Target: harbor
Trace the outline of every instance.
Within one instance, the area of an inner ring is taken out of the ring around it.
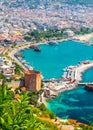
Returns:
[[[52,78],[51,80],[51,78],[47,81],[49,82],[45,82],[48,80],[44,79],[46,80],[43,79],[44,85],[44,89],[48,91],[49,91],[51,96],[55,95],[56,96],[60,94],[62,92],[70,90],[76,88],[80,83],[82,79],[82,73],[86,70],[92,67],[93,67],[93,61],[85,61],[83,62],[79,62],[76,66],[72,66],[72,65],[62,69],[61,71],[63,71],[62,77],[58,79],[59,78]],[[22,54],[20,53],[21,54],[17,53],[21,50],[25,50],[23,49],[29,48],[33,49],[37,48],[38,43],[37,45],[30,45],[30,46],[28,45],[21,47],[10,52],[10,56],[11,54],[12,56],[15,60],[16,61],[20,64],[19,65],[23,66],[24,70],[31,70],[34,68],[28,64],[25,59],[24,61],[23,59],[20,55]],[[55,45],[54,47],[56,47]]]
[[[39,53],[36,52],[36,56],[32,55],[34,52],[32,48],[31,51],[30,51],[27,48],[26,51],[27,52],[31,52],[29,54],[25,53],[24,54],[25,50],[21,53],[24,58],[22,58],[23,62],[22,65],[24,66],[24,64],[23,64],[25,61],[29,62],[29,66],[33,61],[34,65],[34,67],[35,69],[37,65],[38,67],[38,71],[39,69],[42,73],[44,77],[43,81],[45,81],[44,84],[44,91],[45,91],[47,96],[46,97],[51,99],[48,103],[46,104],[50,104],[50,108],[48,107],[51,111],[55,112],[58,117],[59,115],[63,118],[64,114],[65,115],[69,116],[70,115],[70,118],[75,119],[83,117],[85,117],[82,113],[85,111],[82,108],[83,101],[88,99],[89,98],[91,93],[89,93],[89,96],[87,91],[87,95],[81,94],[84,90],[86,92],[84,88],[79,84],[82,83],[82,73],[86,70],[92,67],[93,67],[93,61],[91,61],[91,60],[93,56],[93,46],[88,46],[88,47],[84,44],[79,43],[77,42],[74,44],[75,41],[64,41],[66,42],[61,42],[65,44],[61,44],[61,43],[57,46],[40,45],[40,48],[42,48],[42,51]],[[69,110],[72,111],[72,103],[74,104],[73,107],[74,110],[74,107],[77,112],[76,111],[73,115],[75,115],[75,113],[78,113],[78,110],[82,110],[80,111],[80,115],[78,116],[76,115],[74,118],[69,112]],[[78,99],[81,101],[80,107],[81,108],[76,110],[78,101]],[[66,95],[67,93],[68,97],[63,98],[63,95]],[[68,101],[68,108],[66,108],[67,102],[64,101]],[[61,112],[64,111],[62,112],[64,113],[60,113],[59,109],[60,107]],[[46,51],[43,51],[44,46]],[[31,57],[31,60],[26,58]],[[78,95],[78,90],[81,93],[79,94]],[[73,96],[77,95],[78,98],[75,97]],[[67,58],[65,58],[65,57],[67,53]],[[54,73],[58,71],[60,73]],[[89,61],[85,61],[88,59],[89,59]],[[54,102],[52,104],[51,100]],[[86,106],[84,107],[87,109],[88,109]],[[55,74],[58,74],[56,77]],[[51,107],[54,106],[54,109]],[[55,110],[56,110],[58,112],[56,113]],[[37,61],[35,64],[35,60]],[[45,72],[46,70],[46,74],[45,76]],[[56,105],[56,101],[57,99],[57,103]],[[71,90],[72,91],[67,91],[69,90]],[[62,92],[66,91],[65,93]],[[60,49],[60,50],[58,49],[59,47]],[[68,47],[69,49],[69,50],[67,49]],[[18,49],[15,50],[18,51]],[[73,80],[76,79],[76,81]],[[91,104],[93,104],[92,101]],[[20,49],[21,51],[21,46]],[[41,56],[42,53],[42,58]],[[45,64],[40,64],[43,63]],[[47,64],[47,69],[46,67]],[[49,79],[51,80],[46,80]],[[75,82],[78,81],[80,82]],[[77,86],[79,85],[80,87]],[[71,93],[73,94],[68,94]],[[87,114],[86,116],[87,119]],[[83,121],[85,120],[80,120]],[[89,121],[85,122],[86,123]],[[48,52],[48,56],[47,54]],[[80,56],[79,54],[80,52]],[[38,54],[38,58],[37,56]],[[50,58],[50,62],[49,60]],[[42,59],[42,63],[41,61]],[[61,98],[62,96],[62,100]],[[71,107],[70,105],[71,103]],[[66,114],[65,112],[66,110]]]
[[[64,72],[62,76],[62,78],[58,79],[43,80],[44,84],[44,89],[47,90],[48,94],[49,92],[50,94],[49,93],[50,97],[54,97],[58,96],[61,92],[67,91],[75,88],[79,85],[83,85],[88,84],[88,83],[83,83],[81,82],[82,80],[82,73],[86,71],[84,70],[86,70],[93,67],[93,61],[83,61],[85,62],[80,62],[78,65],[74,66],[70,66],[66,68],[63,70]],[[91,84],[93,83],[89,83],[90,84]]]

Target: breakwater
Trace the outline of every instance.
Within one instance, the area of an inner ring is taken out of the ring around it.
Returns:
[[[92,67],[93,67],[93,61],[83,61],[85,62],[80,62],[78,65],[74,66],[70,66],[66,68],[63,70],[64,72],[62,76],[62,78],[58,79],[52,79],[43,81],[45,82],[44,84],[44,88],[46,91],[46,89],[50,91],[50,96],[52,97],[53,95],[58,96],[61,92],[73,89],[78,86],[79,82],[80,83],[82,79],[82,73],[86,70]]]

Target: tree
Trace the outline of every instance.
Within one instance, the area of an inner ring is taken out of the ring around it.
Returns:
[[[0,106],[2,109],[2,111],[0,111],[0,125],[2,129],[9,130],[20,130],[18,129],[22,130],[20,129],[24,130],[26,129],[28,130],[30,128],[34,128],[35,125],[35,128],[38,123],[36,123],[37,121],[35,117],[33,115],[32,111],[32,107],[29,103],[29,101],[28,92],[25,92],[22,96],[21,94],[21,98],[16,100],[9,100],[13,97],[7,98],[6,97],[6,101],[7,101],[5,105],[4,100],[4,98],[5,98],[7,93],[9,92],[7,91],[5,91],[6,86],[4,84],[4,88],[2,89],[3,91],[1,92],[3,92],[1,100],[2,98],[3,100],[1,101],[3,101]]]
[[[33,105],[37,105],[38,97],[39,96],[35,93],[32,93],[30,97],[30,103]]]
[[[38,118],[36,114],[36,116],[34,116],[33,109],[32,110],[33,106],[30,104],[30,100],[31,98],[29,92],[25,91],[21,93],[20,94],[19,98],[14,99],[14,95],[15,93],[10,90],[12,89],[8,88],[8,87],[4,82],[0,87],[0,130],[43,130],[47,128],[47,130],[58,130],[56,126],[52,123],[44,121]],[[45,110],[45,108],[43,109],[43,104],[40,109]]]
[[[31,36],[27,35],[25,35],[24,38],[26,41],[31,41]]]

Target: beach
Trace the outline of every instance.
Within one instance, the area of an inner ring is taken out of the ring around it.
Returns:
[[[73,36],[72,40],[73,39],[77,41],[84,42],[88,44],[89,44],[91,38],[93,38],[93,33],[88,34],[80,35]],[[93,44],[92,42],[91,44]]]

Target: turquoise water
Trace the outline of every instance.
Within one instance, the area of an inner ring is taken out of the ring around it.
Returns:
[[[70,41],[65,41],[60,44],[56,46],[44,45],[40,45],[41,52],[36,52],[31,49],[29,49],[22,51],[21,52],[25,60],[30,63],[30,65],[34,67],[34,69],[40,70],[44,77],[45,78],[47,79],[52,78],[58,78],[62,76],[63,72],[62,70],[66,67],[72,65],[77,65],[78,63],[78,62],[86,60],[90,59],[89,60],[93,59],[93,46],[87,46],[78,42]]]
[[[56,98],[55,99],[51,99],[49,103],[48,104],[48,108],[55,113],[58,117],[66,119],[69,118],[76,119],[77,121],[89,124],[93,123],[93,92],[85,90],[84,87],[85,86],[78,86],[78,88],[67,92],[65,92],[60,95]],[[90,69],[86,71],[83,75],[82,80],[84,82],[93,82],[93,68],[90,68]]]
[[[54,78],[58,78],[62,76],[63,72],[62,70],[66,67],[70,65],[77,65],[79,61],[92,60],[93,58],[93,46],[87,46],[78,42],[70,41],[65,41],[56,46],[44,45],[40,45],[41,52],[36,52],[30,49],[22,51],[21,52],[25,60],[30,63],[30,65],[34,67],[34,69],[41,71],[45,79]],[[58,116],[62,118],[72,118],[85,123],[89,123],[93,122],[93,92],[86,91],[83,86],[78,86],[78,88],[71,91],[65,92],[63,93],[58,97],[49,101],[48,106],[48,108],[52,111]],[[93,69],[90,69],[83,74],[83,81],[93,81],[92,79],[93,79],[92,75],[93,73]]]
[[[86,72],[84,72],[83,77],[83,81],[89,82],[93,82],[93,68],[88,69],[90,70],[86,70]]]
[[[89,43],[92,44],[93,44],[93,38],[90,38]]]
[[[50,100],[50,102],[48,104],[48,108],[52,111],[59,117],[66,119],[66,118],[70,118],[75,119],[80,122],[87,123],[92,123],[93,121],[93,92],[87,91],[85,90],[83,86],[79,86],[78,88],[71,91],[65,92],[58,97],[54,99]]]

